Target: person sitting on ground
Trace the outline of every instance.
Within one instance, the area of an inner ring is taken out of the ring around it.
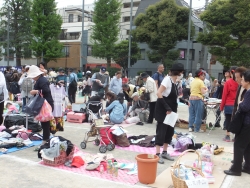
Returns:
[[[139,113],[146,113],[148,117],[149,112],[148,109],[148,102],[144,100],[143,100],[140,98],[138,93],[136,92],[132,95],[133,103],[132,107],[129,108],[127,115],[128,116],[134,112],[133,114],[135,115],[139,115]],[[143,121],[145,120],[140,120]]]
[[[136,86],[131,84],[124,84],[122,85],[123,93],[125,96],[126,101],[127,99],[128,105],[129,106],[131,106],[132,102],[132,98],[131,98],[133,94],[133,93],[137,92]]]
[[[124,102],[124,95],[123,93],[119,93],[117,96],[117,99],[112,102],[105,110],[106,112],[110,112],[112,109],[112,111],[109,115],[109,116],[111,123],[117,124],[121,124],[124,120],[124,116],[125,116],[127,111],[127,107],[125,103]],[[108,95],[108,100],[110,100],[110,98]]]
[[[16,106],[11,103],[8,102],[6,105],[6,109],[8,110],[7,114],[19,113],[18,112],[18,108],[17,110]]]

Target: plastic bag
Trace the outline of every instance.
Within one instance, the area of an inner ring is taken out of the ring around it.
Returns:
[[[44,100],[44,102],[40,112],[35,118],[37,121],[44,122],[50,121],[50,120],[54,119],[52,111],[52,107],[50,105],[47,101],[48,100]]]
[[[125,120],[126,123],[129,124],[136,123],[140,122],[140,118],[137,116],[133,117],[132,117]]]
[[[36,97],[31,98],[27,104],[24,108],[23,112],[32,116],[35,116],[39,114],[42,107],[44,103],[44,100],[46,99],[42,98],[38,93],[37,95],[34,96]]]

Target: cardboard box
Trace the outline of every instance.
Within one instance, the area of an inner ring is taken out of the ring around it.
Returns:
[[[68,122],[77,123],[82,123],[86,118],[86,114],[84,113],[78,113],[71,112],[67,113],[67,120]]]

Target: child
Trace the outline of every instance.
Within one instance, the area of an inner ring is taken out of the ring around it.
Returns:
[[[16,106],[11,103],[8,102],[6,105],[6,107],[8,110],[7,114],[18,113],[18,108],[17,110]]]

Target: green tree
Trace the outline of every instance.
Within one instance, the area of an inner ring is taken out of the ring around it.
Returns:
[[[41,57],[43,53],[43,55],[44,63],[48,64],[47,63],[52,60],[56,61],[56,59],[61,57],[63,56],[62,51],[63,45],[59,42],[58,38],[61,32],[62,19],[61,16],[56,13],[56,5],[55,0],[33,0],[33,5],[31,15],[30,15],[32,19],[32,33],[34,37],[31,47],[34,52],[35,57]]]
[[[172,50],[168,51],[168,52],[166,56],[166,58],[163,63],[166,69],[169,70],[172,66],[175,62],[176,64],[176,62],[180,55],[180,51],[178,50]]]
[[[31,7],[32,5],[31,0],[10,0],[5,2],[0,10],[0,16],[4,19],[1,19],[0,24],[0,37],[1,35],[3,39],[0,45],[5,49],[4,55],[7,55],[7,36],[8,10],[9,12],[9,21],[10,19],[9,26],[10,38],[9,42],[10,46],[10,54],[15,54],[16,60],[16,66],[21,66],[21,58],[30,58],[31,56],[31,52],[29,48],[28,48],[30,44],[32,39],[31,32],[31,21],[30,17]]]
[[[152,51],[148,52],[148,56],[152,63],[165,62],[166,57],[169,50],[173,49],[176,45],[177,41],[180,41],[184,39],[187,39],[188,35],[188,28],[189,8],[181,7],[176,4],[175,0],[162,0],[155,4],[148,7],[145,13],[142,13],[137,16],[135,20],[136,29],[133,31],[133,35],[136,41],[140,42],[144,42],[148,44]]]
[[[128,40],[124,40],[117,44],[115,46],[113,58],[114,61],[118,64],[125,69],[129,68],[128,67],[128,56],[129,46],[129,42]],[[131,65],[133,65],[139,59],[141,55],[140,54],[140,48],[139,48],[137,43],[136,42],[132,42],[131,45]]]
[[[201,19],[206,22],[208,26],[206,32],[200,33],[198,37],[198,41],[205,45],[209,45],[209,52],[212,54],[217,56],[217,60],[225,66],[229,67],[233,65],[239,65],[250,66],[250,48],[249,44],[250,34],[250,11],[249,0],[214,0],[201,15]]]
[[[118,35],[120,31],[119,22],[120,22],[121,12],[121,4],[120,0],[97,0],[95,3],[93,22],[96,24],[92,27],[93,31],[91,35],[91,41],[93,45],[93,49],[92,53],[94,57],[97,57],[102,58],[107,60],[107,67],[110,67],[111,63],[111,59],[112,59],[115,46],[115,44],[118,40]]]

